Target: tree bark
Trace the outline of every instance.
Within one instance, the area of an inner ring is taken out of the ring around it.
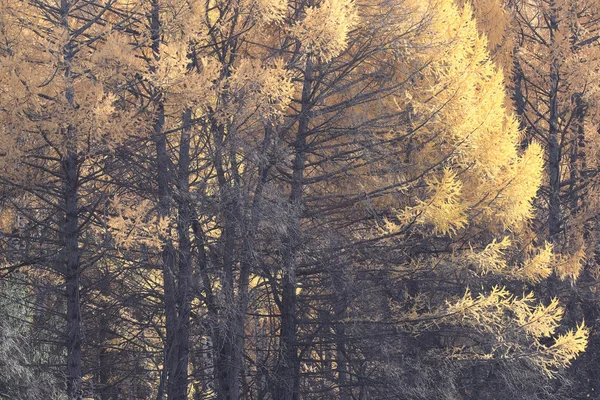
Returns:
[[[312,69],[312,62],[309,57],[306,63],[305,74],[302,95],[302,105],[296,138],[293,144],[295,155],[292,167],[293,169],[289,202],[291,213],[287,236],[282,241],[282,252],[283,272],[281,296],[281,317],[279,357],[274,376],[275,382],[274,398],[282,400],[297,400],[299,395],[300,371],[300,364],[298,356],[297,339],[297,281],[296,277],[297,263],[297,254],[301,241],[301,228],[300,224],[303,205],[303,194],[305,166],[307,147],[307,137],[309,129],[313,76]]]
[[[215,143],[215,154],[214,159],[223,219],[223,230],[222,235],[223,239],[222,256],[223,279],[222,281],[224,297],[226,302],[220,309],[229,309],[229,312],[220,312],[216,319],[225,319],[219,323],[223,324],[218,331],[214,340],[216,358],[215,363],[215,374],[218,400],[239,400],[239,377],[240,369],[237,361],[236,350],[237,337],[239,333],[237,327],[237,311],[235,291],[235,255],[237,250],[236,239],[238,224],[237,211],[238,203],[236,190],[226,176],[224,156],[225,146],[225,129],[223,125],[215,124],[213,131]]]
[[[192,114],[186,110],[181,140],[178,189],[180,190],[177,205],[178,216],[177,225],[179,243],[176,249],[170,236],[163,238],[164,244],[162,253],[166,340],[164,352],[164,363],[158,397],[162,399],[166,390],[168,400],[183,400],[187,399],[188,379],[190,300],[191,266],[191,243],[189,233],[189,228],[191,221],[188,200],[184,193],[189,192],[189,122]],[[167,139],[164,132],[165,114],[162,96],[156,92],[155,97],[156,112],[155,123],[153,128],[156,151],[158,198],[158,213],[161,218],[170,218],[172,203],[171,183],[173,184],[170,168],[171,161],[167,149]],[[161,26],[160,15],[160,4],[155,0],[152,3],[150,22],[153,55],[156,60],[160,59]]]
[[[559,71],[560,66],[558,58],[551,59],[550,67],[549,110],[549,124],[548,141],[549,147],[548,151],[549,185],[550,194],[549,199],[549,216],[548,225],[549,239],[554,242],[557,235],[561,230],[562,220],[560,198],[561,168],[560,164],[562,155],[561,152],[560,142],[558,102],[560,76]],[[550,25],[551,45],[553,45],[555,32],[558,31],[557,13],[555,4],[553,2],[551,6]]]
[[[66,376],[67,380],[67,396],[72,400],[79,400],[83,397],[82,384],[82,346],[80,288],[80,253],[79,249],[78,170],[77,139],[75,130],[71,125],[64,130],[65,137],[66,151],[61,162],[63,181],[64,214],[62,230],[64,237],[64,254],[67,310],[66,340],[67,358]],[[64,73],[65,79],[68,83],[65,95],[67,102],[71,107],[75,107],[74,92],[72,86],[72,80],[71,61],[73,57],[73,44],[69,42],[64,45],[63,51],[65,71]],[[66,31],[69,32],[69,16],[71,4],[68,0],[61,0],[61,22]]]
[[[81,322],[80,293],[80,266],[79,243],[78,210],[78,196],[77,191],[78,185],[77,156],[71,149],[62,163],[62,167],[64,175],[64,189],[65,213],[64,224],[66,272],[67,324],[66,346],[67,350],[67,394],[70,400],[78,400],[82,398],[82,345]]]
[[[572,96],[573,108],[574,137],[571,141],[570,172],[570,185],[569,189],[570,201],[570,212],[572,216],[577,215],[581,209],[586,208],[585,196],[587,188],[585,188],[585,171],[587,167],[585,156],[585,126],[586,106],[585,106],[582,93],[576,93]]]
[[[169,395],[169,399],[185,400],[187,398],[189,351],[189,334],[191,310],[191,293],[192,265],[190,230],[190,226],[192,218],[189,189],[190,148],[191,110],[184,111],[179,157],[178,212],[178,226],[179,246],[178,250],[179,260],[179,267],[176,290],[177,326],[177,354],[173,366],[173,385]]]

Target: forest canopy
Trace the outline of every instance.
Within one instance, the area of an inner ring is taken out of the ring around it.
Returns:
[[[600,303],[598,293],[599,187],[600,1],[594,0],[54,0],[0,0],[0,399],[119,400],[490,399],[592,399],[600,381]]]

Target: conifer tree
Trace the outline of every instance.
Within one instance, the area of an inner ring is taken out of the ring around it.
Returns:
[[[555,254],[553,265],[555,275],[545,289],[546,297],[557,296],[570,305],[568,318],[573,319],[584,317],[593,328],[598,314],[597,296],[591,288],[597,279],[595,242],[597,237],[597,203],[596,192],[598,167],[596,163],[597,104],[598,28],[598,3],[594,1],[545,1],[541,2],[511,1],[507,5],[518,33],[516,37],[514,80],[512,87],[515,106],[529,140],[536,139],[544,146],[546,179],[540,194],[536,227],[537,242],[548,240],[554,243]],[[590,371],[591,376],[575,378],[586,383],[594,373]],[[592,338],[592,349],[596,348],[596,339]]]
[[[2,48],[0,55],[0,107],[2,184],[12,193],[7,204],[18,216],[20,223],[9,236],[19,244],[9,259],[15,265],[28,267],[31,274],[47,270],[54,284],[58,278],[63,281],[66,315],[61,339],[66,355],[64,374],[66,378],[66,392],[69,399],[81,399],[89,389],[83,386],[83,328],[82,276],[86,270],[93,269],[104,252],[92,244],[100,239],[93,228],[106,197],[105,186],[101,179],[106,156],[131,133],[138,130],[136,116],[127,109],[123,93],[108,81],[114,71],[105,71],[95,56],[103,51],[111,51],[100,44],[99,39],[127,24],[128,9],[113,1],[103,4],[89,3],[85,6],[63,0],[59,5],[38,1],[32,2],[2,2]]]
[[[382,213],[380,244],[387,252],[368,254],[371,271],[379,258],[380,272],[370,272],[375,281],[386,280],[394,283],[385,286],[390,292],[389,298],[369,297],[375,308],[357,306],[356,317],[361,322],[361,315],[370,315],[364,326],[374,321],[378,327],[386,326],[386,321],[398,321],[394,328],[406,334],[397,340],[407,346],[398,352],[425,371],[441,360],[460,360],[455,367],[444,368],[445,380],[461,379],[461,364],[467,361],[484,367],[512,359],[526,362],[536,367],[539,376],[552,375],[585,349],[587,330],[581,325],[564,334],[558,334],[558,322],[565,311],[557,303],[537,304],[532,294],[520,297],[497,285],[501,282],[512,287],[518,282],[537,283],[547,278],[552,270],[552,246],[541,247],[528,257],[513,258],[513,266],[506,260],[523,242],[527,224],[533,216],[533,200],[542,181],[543,152],[540,146],[534,142],[523,152],[519,151],[521,138],[518,122],[505,107],[503,77],[488,59],[485,37],[478,36],[469,6],[459,12],[453,2],[436,2],[427,26],[416,39],[422,50],[413,54],[427,66],[413,77],[414,88],[407,87],[405,96],[395,98],[388,105],[411,111],[408,116],[410,141],[400,142],[391,154],[402,155],[403,165],[396,164],[401,180],[394,173],[378,174],[377,179],[401,190],[382,192],[377,190],[370,206]],[[419,370],[412,371],[408,365],[387,361],[388,377],[374,366],[372,372],[384,380],[399,375],[408,377],[398,388],[408,384],[411,398],[451,396],[443,391],[432,391],[428,379],[435,379],[435,372],[421,383],[409,384]],[[395,352],[391,349],[369,354],[371,362],[376,357],[389,360]],[[410,347],[423,343],[430,351],[408,356]],[[555,335],[555,344],[547,348],[545,337]],[[516,312],[522,318],[522,322],[512,320]],[[532,321],[547,321],[533,328]],[[430,7],[414,7],[424,13]],[[463,310],[473,311],[472,316],[463,315]],[[492,241],[494,234],[505,238]],[[469,290],[477,290],[477,296],[473,296]],[[451,331],[453,339],[444,337]],[[410,335],[420,338],[412,341]]]

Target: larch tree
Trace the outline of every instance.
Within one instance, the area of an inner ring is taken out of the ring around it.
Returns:
[[[538,3],[516,2],[511,3],[513,17],[522,35],[518,39],[514,88],[517,112],[524,122],[528,140],[538,140],[546,150],[547,183],[542,193],[548,204],[545,226],[545,235],[560,246],[569,247],[571,252],[578,251],[582,246],[582,238],[577,239],[570,227],[594,217],[586,214],[593,213],[594,199],[589,190],[595,183],[596,169],[594,158],[596,143],[591,132],[595,132],[596,123],[594,110],[597,102],[597,82],[596,75],[598,67],[597,32],[597,1],[551,1]]]
[[[516,29],[514,76],[512,87],[515,107],[529,140],[537,140],[543,145],[545,153],[545,182],[541,191],[536,227],[537,241],[549,240],[553,242],[557,254],[554,259],[555,277],[545,289],[547,296],[559,296],[569,303],[570,319],[584,317],[593,328],[599,312],[595,289],[597,278],[597,261],[596,246],[598,227],[598,218],[596,189],[598,182],[597,148],[598,66],[598,12],[600,4],[595,1],[544,1],[540,2],[512,1],[507,3],[507,8],[511,13]],[[581,382],[594,376],[591,367],[587,377],[576,378]],[[597,347],[595,335],[591,341],[593,350]]]
[[[505,75],[505,79],[510,78],[514,60],[513,56],[516,36],[514,29],[514,21],[506,1],[502,0],[476,0],[467,2],[462,0],[456,1],[459,8],[468,3],[473,9],[474,18],[477,23],[478,31],[487,37],[487,46],[492,59],[498,68],[502,69]]]
[[[153,182],[150,186],[132,187],[128,194],[130,204],[149,197],[153,201],[139,208],[139,218],[120,214],[111,220],[111,229],[124,249],[138,248],[141,243],[135,236],[146,237],[145,243],[160,251],[164,313],[164,360],[158,394],[173,399],[188,398],[189,341],[193,299],[198,299],[202,306],[194,310],[195,322],[201,325],[200,337],[208,337],[211,344],[208,366],[193,365],[201,380],[207,374],[214,383],[211,389],[219,399],[236,399],[240,397],[240,381],[243,364],[244,328],[257,225],[261,218],[262,187],[270,168],[267,157],[278,144],[271,127],[287,107],[294,87],[277,56],[247,42],[251,35],[283,19],[287,11],[284,4],[247,1],[204,2],[199,1],[192,4],[147,3],[148,24],[141,27],[142,34],[133,34],[140,56],[146,62],[136,92],[150,103],[146,114],[154,122],[152,138],[154,150],[148,154]],[[155,223],[158,228],[149,232],[135,220]],[[132,154],[133,159],[140,159],[139,154]],[[192,361],[201,359],[193,355]]]
[[[296,339],[282,339],[299,346],[286,357],[296,370],[306,374],[291,374],[278,366],[274,379],[283,379],[288,391],[275,391],[290,397],[335,391],[332,381],[343,382],[346,397],[353,386],[376,396],[376,385],[366,378],[383,367],[372,358],[357,358],[355,366],[344,360],[344,344],[354,346],[355,356],[367,352],[359,346],[373,346],[355,331],[338,335],[352,318],[347,313],[370,315],[365,323],[378,327],[399,308],[389,308],[376,301],[381,282],[365,289],[365,278],[390,281],[389,263],[408,269],[400,282],[411,297],[436,298],[428,284],[419,289],[419,280],[455,283],[439,293],[439,312],[452,297],[468,299],[463,290],[474,282],[496,281],[500,278],[518,282],[535,282],[548,278],[550,247],[512,267],[483,267],[479,273],[490,277],[472,280],[468,271],[474,268],[467,255],[451,259],[436,273],[429,272],[455,252],[462,253],[491,239],[490,235],[519,231],[532,218],[532,202],[541,181],[542,151],[535,143],[522,154],[518,153],[521,137],[516,120],[505,113],[503,78],[488,60],[485,39],[478,37],[468,8],[460,14],[450,2],[415,3],[405,2],[389,6],[405,18],[396,21],[386,14],[386,24],[401,35],[383,38],[390,40],[375,52],[378,63],[353,63],[355,74],[344,75],[344,79],[371,77],[369,88],[375,87],[378,78],[392,85],[379,87],[378,95],[371,97],[359,86],[344,85],[346,91],[329,97],[327,84],[347,55],[353,62],[360,47],[361,24],[349,37],[348,50],[321,67],[318,61],[311,64],[312,84],[320,84],[309,93],[314,97],[302,154],[297,147],[292,168],[302,179],[303,215],[293,233],[300,240],[287,247],[301,249],[294,279],[283,277],[280,310],[289,307],[283,304],[285,285],[296,316],[281,313],[282,325],[287,318]],[[522,349],[510,356],[536,364],[541,375],[566,364],[585,347],[587,331],[583,328],[562,335],[559,345],[545,352],[544,337],[556,332],[562,311],[557,304],[548,307],[536,306],[531,296],[507,302],[528,311],[521,318],[534,319],[542,315],[553,322],[535,334],[514,326],[519,334],[505,349]],[[343,306],[333,311],[331,302],[339,299],[325,283],[335,272],[358,277],[361,296],[353,299],[373,301],[375,309]],[[513,311],[500,305],[511,296],[504,290],[491,288],[490,300],[500,314],[487,316],[507,324]],[[365,223],[377,208],[384,237],[369,237]],[[309,376],[338,362],[349,369],[331,371],[332,378]],[[471,362],[508,358],[499,347],[497,354],[472,355]],[[347,260],[346,251],[352,251],[355,262],[332,265],[331,260]],[[435,327],[422,325],[417,321],[408,335]],[[308,231],[329,239],[334,245],[309,238]],[[372,268],[381,264],[379,273],[361,268],[361,261]],[[465,338],[471,334],[470,327],[459,322],[449,323],[465,328]],[[501,252],[509,247],[507,239],[490,247],[500,246]],[[423,319],[435,318],[432,304]],[[374,38],[373,47],[380,37],[366,30],[365,35]],[[325,186],[334,177],[340,180],[337,185]],[[356,213],[360,204],[365,204],[365,214]],[[391,314],[377,313],[376,308],[389,309]],[[358,376],[354,383],[346,381],[348,375]],[[389,332],[390,347],[397,336]],[[508,340],[503,336],[496,336],[499,344]],[[462,345],[458,339],[448,350]],[[293,185],[295,174],[287,173]],[[381,354],[382,359],[389,359],[389,354]],[[347,270],[353,264],[358,271]],[[445,257],[431,257],[438,252]],[[491,319],[481,326],[491,326]],[[417,300],[405,299],[409,305]],[[404,369],[402,365],[391,376]],[[420,263],[410,262],[423,257]]]
[[[111,152],[133,132],[138,131],[139,125],[133,112],[128,111],[123,92],[107,84],[114,71],[107,73],[93,57],[100,51],[114,51],[102,47],[98,40],[112,31],[124,28],[128,23],[129,7],[118,2],[96,3],[92,2],[80,3],[66,0],[58,3],[40,1],[26,2],[3,2],[0,10],[2,45],[0,52],[0,112],[2,185],[9,192],[3,204],[17,215],[20,224],[4,235],[14,251],[8,254],[8,268],[27,267],[31,277],[44,275],[55,283],[60,277],[64,299],[58,311],[64,310],[65,320],[58,337],[65,354],[63,375],[66,379],[66,394],[69,399],[80,399],[92,389],[83,385],[87,373],[83,362],[85,310],[82,298],[82,275],[93,269],[103,255],[103,250],[95,244],[103,240],[92,227],[98,223],[107,194],[102,177],[104,166]]]
[[[410,392],[409,398],[471,396],[476,385],[471,382],[468,389],[452,393],[453,379],[462,379],[461,365],[478,365],[480,370],[493,371],[491,365],[522,362],[536,367],[540,377],[566,365],[585,348],[588,332],[582,325],[560,335],[558,322],[565,311],[554,301],[547,305],[536,303],[532,294],[514,295],[505,287],[524,287],[545,280],[552,272],[552,246],[542,246],[526,258],[515,252],[523,243],[527,225],[533,216],[533,201],[542,181],[543,151],[534,141],[525,151],[520,152],[521,134],[517,120],[507,111],[503,76],[490,62],[484,37],[478,35],[469,6],[459,12],[452,2],[441,1],[414,7],[423,14],[433,8],[427,25],[412,44],[420,50],[410,55],[427,66],[412,78],[414,87],[407,87],[405,95],[390,99],[387,106],[409,110],[407,118],[410,141],[400,142],[391,154],[397,159],[401,155],[403,165],[387,164],[388,175],[378,174],[378,180],[387,179],[392,191],[375,191],[369,206],[381,212],[380,226],[384,235],[376,234],[382,250],[370,249],[368,274],[385,287],[384,295],[369,294],[367,305],[355,305],[354,318],[369,315],[363,326],[392,327],[402,339],[390,342],[371,355],[371,364],[378,356],[388,372],[378,371],[378,379],[392,380],[399,375],[407,378],[395,390]],[[439,375],[432,366],[446,359],[445,376]],[[433,389],[430,379],[445,379],[448,384]],[[430,351],[410,352],[420,343]],[[553,345],[547,345],[547,336],[554,336]],[[512,374],[510,365],[499,369]],[[513,386],[511,396],[520,396]],[[487,376],[497,382],[504,378]],[[421,339],[410,340],[411,334]],[[459,360],[453,368],[451,360]]]

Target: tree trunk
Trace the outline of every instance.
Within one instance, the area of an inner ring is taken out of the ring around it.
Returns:
[[[165,390],[169,400],[183,400],[187,399],[188,377],[189,337],[191,263],[191,249],[189,233],[189,209],[186,198],[178,198],[178,219],[177,226],[179,243],[177,251],[170,237],[165,237],[162,255],[165,315],[166,342],[164,352],[164,363],[158,397],[162,400]],[[153,128],[156,151],[158,198],[158,213],[161,218],[170,218],[171,206],[171,183],[170,159],[167,149],[167,139],[164,132],[165,114],[163,102],[160,94],[156,94],[156,120]],[[179,182],[180,186],[185,179],[183,190],[190,190],[187,182],[189,170],[189,125],[190,115],[187,111],[184,117],[187,124],[182,131],[182,145],[180,157],[180,172],[185,171],[183,178]],[[153,0],[150,19],[153,54],[156,60],[160,59],[161,24],[160,17],[160,4]]]
[[[177,323],[177,351],[173,366],[174,370],[172,378],[173,385],[169,395],[169,399],[183,400],[187,399],[189,351],[189,335],[191,308],[191,298],[192,260],[191,252],[190,227],[192,214],[189,196],[189,177],[190,157],[189,153],[190,137],[191,110],[186,110],[183,117],[183,125],[180,142],[179,165],[178,227],[179,245],[178,251],[179,255],[179,269],[176,289]]]
[[[223,276],[222,289],[226,303],[218,308],[229,312],[220,312],[217,318],[225,319],[213,340],[215,347],[215,375],[218,400],[239,400],[239,375],[240,371],[236,356],[236,347],[238,331],[237,326],[237,311],[235,291],[235,255],[237,250],[236,241],[236,235],[238,222],[237,213],[238,204],[236,189],[231,185],[226,176],[223,157],[225,142],[225,126],[215,124],[213,131],[215,143],[215,167],[219,189],[219,194],[224,222],[222,235],[223,239],[222,258]]]
[[[79,243],[78,210],[78,197],[77,190],[78,186],[77,155],[70,150],[62,163],[62,167],[64,175],[64,188],[65,214],[64,223],[66,274],[67,324],[66,346],[67,350],[67,368],[66,372],[67,382],[67,394],[70,400],[78,400],[82,398],[82,343],[80,297],[80,266]]]
[[[174,389],[174,379],[176,372],[177,357],[179,353],[177,335],[178,328],[176,299],[175,274],[176,254],[171,238],[166,237],[162,252],[164,293],[163,298],[165,309],[165,319],[166,341],[164,351],[163,380],[162,384],[166,389],[167,396],[170,400]],[[169,218],[171,205],[169,194],[169,173],[168,169],[169,159],[166,147],[166,139],[162,130],[164,122],[164,108],[159,103],[157,119],[155,125],[155,140],[157,155],[157,176],[159,201],[158,202],[158,213],[161,218]],[[163,398],[161,393],[158,398]]]
[[[562,158],[560,143],[558,101],[560,76],[559,71],[560,66],[558,58],[554,58],[551,62],[550,66],[549,115],[549,123],[548,142],[549,146],[548,155],[548,164],[550,181],[549,184],[549,218],[548,225],[549,239],[554,242],[561,229],[562,221],[560,198],[561,168],[560,163]],[[558,29],[558,25],[555,5],[553,3],[550,18],[550,26],[551,44],[554,44],[554,37],[555,33]]]
[[[569,189],[570,205],[570,212],[572,216],[577,215],[581,209],[585,209],[585,196],[587,188],[585,188],[585,169],[587,168],[585,156],[585,120],[586,108],[584,102],[582,93],[576,93],[572,96],[573,106],[573,110],[574,136],[571,142],[570,173],[570,185]]]
[[[523,71],[516,54],[519,49],[515,48],[513,58],[514,59],[513,66],[513,75],[512,96],[515,106],[515,111],[519,119],[519,125],[520,129],[524,134],[521,144],[521,149],[526,149],[531,141],[532,139],[531,133],[526,122],[525,110],[526,112],[526,103],[524,93],[524,83],[525,81]]]
[[[70,400],[78,400],[82,398],[82,345],[80,295],[80,269],[78,205],[78,164],[76,132],[72,126],[68,126],[65,131],[66,153],[61,161],[61,166],[63,177],[64,216],[62,230],[64,234],[64,251],[67,311],[66,341],[67,355],[67,366],[66,370],[67,386],[67,394]],[[63,49],[65,71],[64,73],[65,79],[68,83],[65,95],[67,101],[71,107],[75,107],[74,92],[71,85],[72,81],[71,61],[73,56],[72,43],[66,43]],[[61,10],[62,24],[66,31],[69,32],[69,16],[71,4],[68,0],[61,0]]]
[[[296,278],[297,260],[297,252],[301,243],[301,228],[300,224],[303,205],[303,186],[307,145],[307,137],[309,128],[312,87],[312,63],[309,57],[306,63],[305,75],[302,96],[302,106],[294,148],[295,154],[292,167],[293,168],[290,199],[291,218],[287,234],[282,241],[282,250],[283,272],[281,298],[281,317],[279,357],[274,376],[275,383],[274,398],[280,400],[297,400],[299,395],[300,371],[300,362],[298,357],[297,340],[297,282]]]
[[[352,378],[348,372],[348,363],[346,358],[347,350],[345,341],[346,341],[345,321],[347,314],[347,289],[343,283],[342,283],[338,293],[334,294],[335,303],[334,310],[336,323],[335,328],[336,352],[337,376],[339,391],[339,400],[351,400],[350,380]],[[341,277],[336,281],[343,282],[343,278]],[[339,288],[334,288],[335,290]]]

